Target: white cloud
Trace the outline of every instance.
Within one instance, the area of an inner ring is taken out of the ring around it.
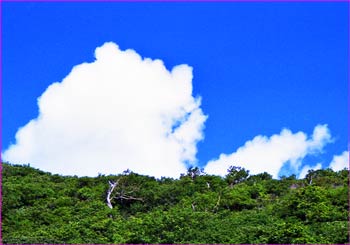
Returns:
[[[192,68],[186,65],[179,65],[168,71],[161,60],[142,59],[134,50],[121,51],[115,43],[107,43],[95,50],[96,61],[89,63],[85,63],[75,66],[67,77],[61,82],[55,83],[48,87],[38,100],[39,112],[38,118],[32,120],[18,131],[16,135],[16,143],[10,146],[3,154],[4,160],[14,163],[30,163],[34,166],[54,173],[96,176],[99,173],[118,173],[128,168],[140,174],[146,174],[158,177],[163,176],[177,177],[186,170],[185,162],[196,163],[196,145],[203,137],[203,130],[206,117],[200,107],[200,98],[192,97]]]
[[[348,151],[344,151],[341,155],[335,155],[332,160],[332,161],[329,166],[333,171],[339,171],[345,169],[343,168],[349,169],[349,153]]]
[[[265,171],[273,175],[276,179],[280,170],[283,165],[288,162],[295,170],[299,169],[302,160],[306,155],[321,153],[323,146],[332,141],[327,125],[317,125],[314,129],[312,137],[308,139],[307,135],[302,132],[293,133],[287,129],[283,129],[280,134],[276,134],[269,137],[260,135],[247,142],[235,152],[230,154],[221,154],[219,158],[208,162],[205,168],[206,173],[216,174],[224,176],[227,172],[229,166],[234,165],[243,167],[250,171],[251,174],[257,174]]]
[[[305,165],[300,172],[298,178],[301,179],[305,178],[305,177],[308,173],[308,171],[312,169],[313,170],[318,170],[322,168],[322,167],[321,163],[316,164],[315,166],[311,167],[309,165]]]

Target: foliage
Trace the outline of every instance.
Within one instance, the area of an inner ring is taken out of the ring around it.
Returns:
[[[224,178],[218,176],[205,174],[202,170],[192,167],[178,179],[165,178],[157,179],[128,171],[118,175],[100,175],[96,178],[54,175],[32,168],[28,165],[14,165],[2,163],[2,242],[15,244],[34,243],[64,243],[68,244],[85,243],[97,244],[120,243],[237,243],[264,243],[348,243],[348,212],[349,172],[345,170],[335,172],[330,169],[310,171],[304,179],[297,179],[293,176],[274,179],[267,173],[249,175],[249,171],[239,167],[231,167]],[[130,193],[138,199],[113,199],[113,210],[107,206],[106,199],[109,182],[118,180],[120,184],[116,190],[120,193]]]
[[[248,171],[243,168],[236,166],[230,166],[228,170],[227,169],[228,173],[226,176],[226,181],[229,183],[230,187],[233,187],[233,185],[237,184],[245,180],[249,175],[249,169]]]

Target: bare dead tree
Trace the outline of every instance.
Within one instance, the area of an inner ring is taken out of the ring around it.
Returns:
[[[107,191],[107,196],[106,198],[108,207],[112,209],[113,208],[112,201],[113,199],[126,200],[134,200],[143,201],[143,199],[141,198],[136,197],[132,196],[132,192],[133,193],[137,190],[133,189],[127,191],[126,188],[126,186],[120,183],[120,180],[124,177],[120,177],[117,181],[109,181],[109,187]]]
[[[113,182],[109,181],[109,188],[107,192],[107,203],[108,207],[112,209],[113,207],[113,205],[111,203],[112,198],[111,196],[116,186],[117,186],[120,179],[119,179],[115,182]]]
[[[196,202],[192,202],[194,203],[191,203],[192,210],[195,211],[196,207]]]
[[[221,192],[218,197],[217,203],[216,204],[214,208],[213,207],[213,212],[216,212],[218,209],[220,204],[221,198]]]
[[[309,185],[312,185],[312,176],[311,174],[309,181]]]

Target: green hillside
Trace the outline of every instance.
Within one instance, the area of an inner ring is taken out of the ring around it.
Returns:
[[[157,179],[128,171],[117,175],[90,177],[83,177],[54,175],[28,166],[14,165],[2,163],[2,235],[3,243],[118,243],[276,243],[348,243],[348,209],[349,173],[346,169],[335,173],[331,169],[310,171],[305,179],[297,180],[295,176],[283,177],[278,181],[268,174],[249,175],[249,171],[238,167],[231,167],[225,178],[205,174],[197,168],[191,168],[177,180],[167,178]],[[110,208],[107,204],[108,190],[114,188],[110,195]]]

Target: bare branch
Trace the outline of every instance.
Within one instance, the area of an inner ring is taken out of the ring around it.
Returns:
[[[119,199],[130,200],[136,200],[143,201],[143,199],[142,198],[138,198],[130,196],[123,196],[125,195],[121,196],[115,197],[115,199]]]

